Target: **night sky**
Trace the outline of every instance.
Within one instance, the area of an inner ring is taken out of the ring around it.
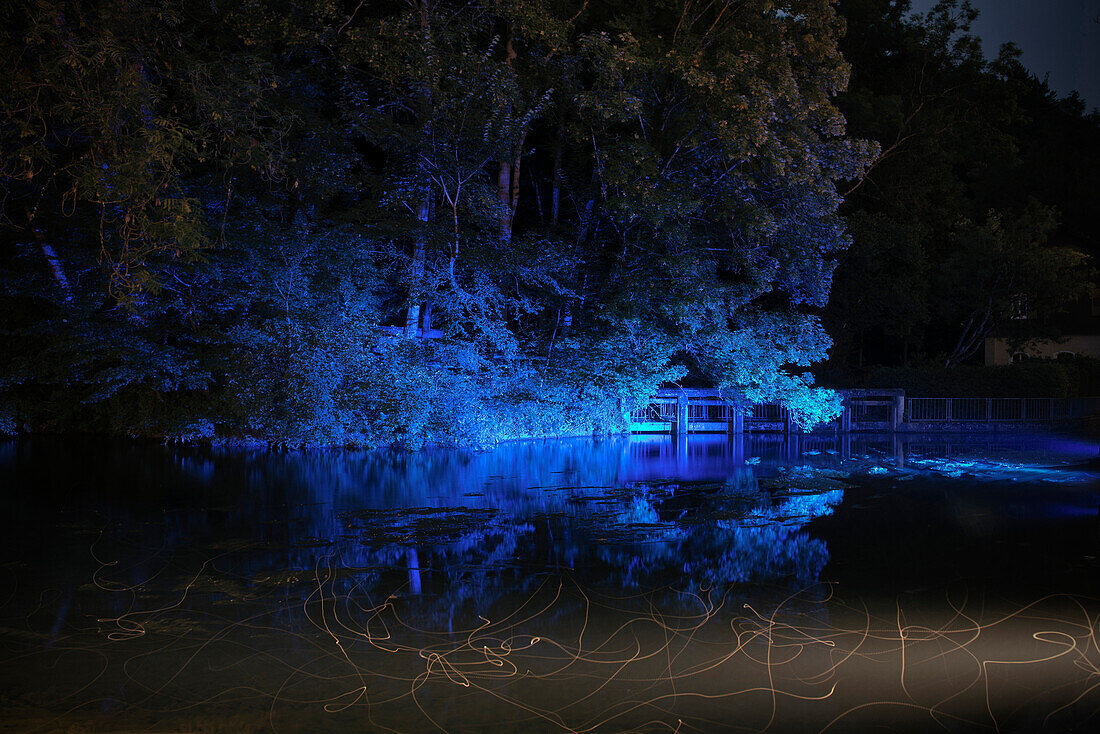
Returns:
[[[1015,41],[1023,51],[1022,63],[1042,80],[1049,72],[1049,85],[1062,95],[1076,89],[1085,100],[1089,109],[1100,107],[1100,0],[972,0],[972,5],[982,13],[972,29],[981,37],[987,57],[995,57],[1002,42]],[[935,5],[935,0],[912,0],[913,11],[923,12]]]

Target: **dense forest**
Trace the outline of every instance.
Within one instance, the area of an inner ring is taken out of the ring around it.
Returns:
[[[836,395],[815,387],[809,369],[834,350],[834,366],[862,365],[869,342],[885,352],[963,362],[1021,296],[1052,314],[1087,288],[1086,256],[1097,245],[1087,210],[1097,175],[1098,121],[1076,97],[1060,98],[1023,69],[1013,47],[988,61],[967,29],[973,11],[954,0],[916,18],[897,0],[662,0],[648,4],[618,0],[237,0],[5,2],[0,75],[0,431],[96,431],[184,440],[255,439],[293,445],[487,444],[503,438],[620,430],[627,412],[665,382],[708,383],[750,400],[780,400],[807,426],[835,413]]]
[[[996,59],[986,59],[969,26],[978,15],[967,3],[940,3],[929,14],[914,17],[906,13],[909,3],[884,0],[842,0],[839,5],[848,26],[839,46],[853,69],[848,92],[837,98],[852,136],[878,141],[882,149],[867,174],[841,191],[845,199],[842,211],[853,243],[840,259],[824,321],[835,343],[828,367],[835,379],[870,365],[934,364],[949,367],[981,360],[985,337],[995,334],[1021,339],[1061,336],[1066,309],[1087,296],[1093,276],[1089,258],[1100,251],[1094,208],[1100,192],[1100,116],[1073,93],[1061,98],[1020,64],[1021,49],[1006,43]]]

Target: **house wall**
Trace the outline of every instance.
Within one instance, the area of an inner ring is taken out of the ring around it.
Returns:
[[[1024,347],[1010,348],[1008,339],[990,338],[985,339],[985,362],[986,366],[1011,364],[1014,352],[1024,352],[1030,359],[1043,358],[1053,359],[1063,352],[1070,352],[1076,355],[1100,358],[1100,335],[1072,335],[1056,341],[1048,340],[1033,340]]]

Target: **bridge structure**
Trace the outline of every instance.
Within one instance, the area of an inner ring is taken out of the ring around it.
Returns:
[[[918,432],[1017,431],[1023,428],[1098,417],[1100,413],[1100,397],[1072,398],[907,398],[903,389],[853,389],[838,391],[843,401],[843,414],[822,429],[841,433],[862,432],[875,433]],[[660,389],[649,403],[631,412],[631,432],[636,433],[667,433],[677,435],[693,433],[722,433],[737,434],[754,432],[791,433],[803,432],[786,407],[777,403],[749,403],[717,389],[691,388]]]

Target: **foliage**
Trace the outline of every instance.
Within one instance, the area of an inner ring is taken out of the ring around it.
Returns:
[[[879,141],[882,149],[866,176],[854,181],[847,193],[845,208],[855,243],[840,260],[831,303],[823,319],[838,342],[833,359],[844,368],[933,358],[955,366],[975,356],[986,337],[1001,330],[1017,304],[1027,301],[1035,320],[1034,338],[1050,335],[1064,306],[1084,293],[1090,275],[1084,256],[1096,253],[1095,228],[1083,212],[1095,198],[1097,154],[1100,149],[1100,117],[1087,114],[1074,96],[1062,100],[1021,66],[1019,49],[1008,43],[996,59],[986,59],[969,27],[978,14],[966,0],[944,0],[923,16],[910,15],[910,3],[887,0],[842,0],[837,6],[850,28],[840,46],[854,67],[852,84],[837,100],[854,135]]]
[[[19,235],[55,243],[57,219],[72,216],[82,230],[80,246],[94,252],[112,298],[125,304],[157,289],[167,264],[191,259],[209,244],[210,233],[202,202],[187,185],[186,174],[196,165],[243,165],[272,174],[281,151],[276,139],[285,123],[269,105],[266,90],[272,82],[267,65],[255,55],[245,60],[217,51],[221,42],[241,41],[218,31],[219,19],[196,7],[184,12],[169,5],[111,0],[101,3],[71,0],[57,3],[10,3],[0,44],[6,59],[1,79],[0,142],[4,151],[0,182],[5,201],[4,222]]]
[[[1087,257],[1073,249],[1046,246],[1046,237],[1053,228],[1053,213],[1038,204],[1009,220],[992,213],[981,226],[968,221],[959,222],[952,232],[953,252],[941,263],[940,276],[943,290],[938,305],[945,317],[966,324],[946,361],[947,366],[954,366],[979,350],[989,336],[1010,318],[1028,317],[1032,337],[1049,336],[1036,330],[1034,316],[1041,315],[1050,329],[1052,319],[1068,304],[1089,292]]]
[[[874,147],[845,137],[843,119],[832,102],[850,73],[836,46],[843,23],[822,0],[624,3],[426,0],[348,4],[270,0],[166,6],[141,0],[20,4],[0,35],[0,46],[13,61],[0,75],[3,214],[0,274],[5,302],[0,389],[7,422],[41,430],[101,430],[172,437],[254,438],[291,444],[491,443],[506,437],[621,430],[628,411],[662,384],[690,375],[749,398],[785,401],[807,425],[830,415],[836,401],[804,373],[830,346],[818,315],[827,300],[835,257],[847,244],[835,181],[859,176]]]

